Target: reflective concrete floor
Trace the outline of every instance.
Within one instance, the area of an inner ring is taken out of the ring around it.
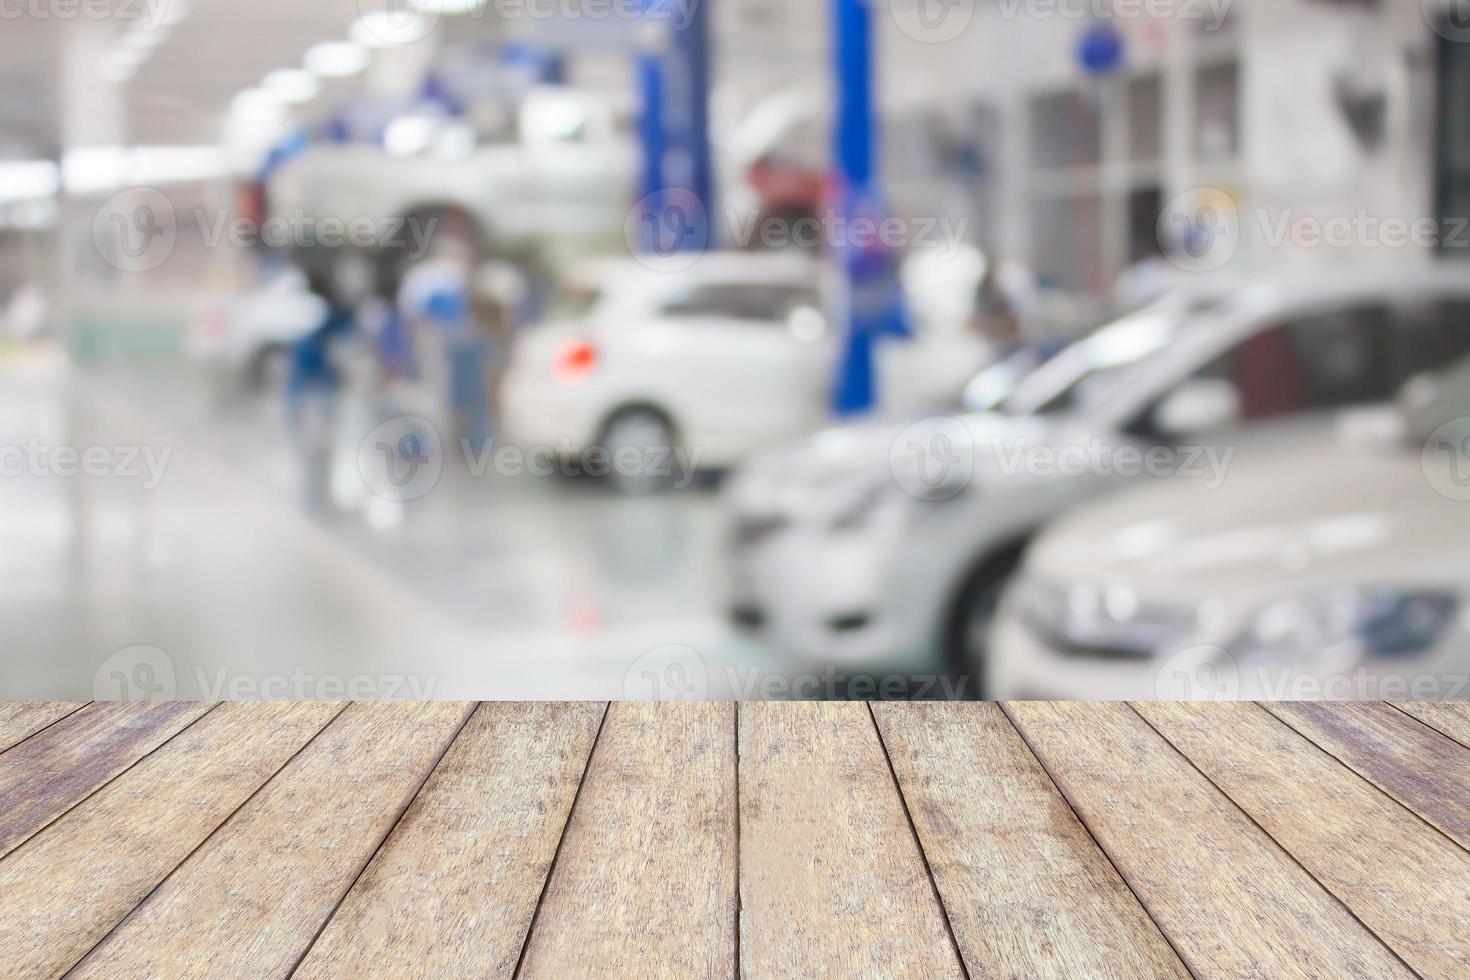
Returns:
[[[179,697],[281,697],[592,698],[735,694],[757,674],[781,671],[780,659],[733,637],[721,623],[717,500],[708,490],[651,499],[618,499],[596,485],[567,479],[474,475],[451,452],[434,491],[407,504],[344,509],[332,506],[332,452],[308,449],[292,436],[277,398],[223,397],[219,388],[178,363],[72,367],[52,349],[27,347],[0,355],[0,698]]]

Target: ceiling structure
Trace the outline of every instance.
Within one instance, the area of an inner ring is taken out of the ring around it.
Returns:
[[[276,69],[299,67],[307,49],[321,42],[346,39],[353,23],[367,11],[396,0],[90,0],[50,0],[56,15],[0,19],[0,160],[58,156],[66,142],[77,143],[76,126],[68,127],[68,97],[90,111],[120,117],[112,129],[119,140],[134,145],[184,146],[216,143],[233,98]],[[775,0],[719,0],[713,12],[717,76],[741,109],[770,91],[822,79],[825,67],[825,3],[819,0],[792,3]],[[102,52],[140,22],[153,23],[165,17],[174,23],[128,81],[108,82],[93,67]],[[493,1],[468,16],[440,20],[433,39],[495,36],[497,6]],[[324,94],[329,99],[357,82],[329,82]],[[110,9],[109,16],[86,19],[77,10]],[[43,11],[48,0],[38,0],[27,9]]]

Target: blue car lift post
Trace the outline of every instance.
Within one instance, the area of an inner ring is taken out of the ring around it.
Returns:
[[[710,83],[709,0],[686,5],[682,13],[671,0],[644,0],[646,17],[668,21],[670,28],[665,49],[641,57],[640,74],[644,111],[640,130],[644,161],[639,220],[643,249],[664,254],[711,247],[716,241],[714,188],[708,109]],[[838,109],[834,140],[833,206],[846,229],[858,216],[880,222],[888,213],[876,162],[877,123],[873,94],[873,48],[871,0],[829,0],[833,5],[835,68]],[[878,398],[874,348],[884,335],[907,337],[906,317],[894,267],[894,256],[880,247],[865,248],[851,241],[837,243],[830,258],[836,265],[839,287],[832,313],[844,336],[830,401],[835,415],[850,416],[872,410]]]
[[[874,96],[872,0],[832,0],[837,107],[834,140],[834,171],[831,192],[840,227],[851,231],[855,218],[881,222],[888,214],[876,154],[879,132]],[[834,241],[831,258],[837,272],[838,294],[833,305],[833,321],[844,330],[831,403],[833,413],[842,418],[869,412],[877,406],[876,346],[885,335],[901,338],[910,335],[895,266],[896,256],[878,244],[865,248],[851,239]]]
[[[663,254],[711,248],[716,238],[712,217],[715,205],[713,163],[709,131],[710,53],[708,0],[680,5],[669,0],[644,0],[644,17],[668,27],[660,49],[640,56],[639,71],[643,108],[640,132],[643,154],[639,226],[643,231],[643,249]]]

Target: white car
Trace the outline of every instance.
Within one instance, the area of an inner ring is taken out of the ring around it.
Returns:
[[[272,176],[269,198],[274,217],[314,229],[368,227],[376,240],[399,247],[415,258],[421,257],[431,238],[441,234],[467,235],[471,246],[515,250],[532,242],[595,243],[620,239],[637,182],[637,149],[619,129],[606,99],[562,89],[539,89],[525,99],[520,110],[520,141],[449,150],[429,139],[413,152],[387,152],[375,146],[314,144]]]
[[[1225,292],[1174,293],[1077,343],[1026,379],[995,411],[905,425],[879,422],[831,430],[758,459],[736,475],[727,490],[731,616],[737,626],[802,662],[857,671],[946,669],[971,674],[983,656],[989,619],[1029,540],[1044,523],[1132,476],[1190,467],[1207,480],[1220,466],[1228,434],[1249,423],[1390,399],[1402,381],[1470,350],[1470,272],[1436,266],[1408,270],[1344,273]]]
[[[819,266],[809,257],[794,253],[719,252],[703,255],[690,269],[674,274],[650,269],[631,259],[586,263],[571,274],[549,322],[527,329],[514,343],[501,399],[501,418],[508,440],[525,447],[548,447],[564,458],[584,457],[594,450],[604,457],[603,471],[627,491],[653,489],[697,469],[723,469],[758,451],[819,429],[826,421],[837,338],[829,331],[819,290]],[[989,355],[978,339],[921,335],[908,344],[888,344],[879,362],[885,385],[916,401],[944,400],[943,387],[957,393]],[[630,453],[673,472],[636,473],[610,463]],[[943,360],[946,371],[931,370],[934,360]]]
[[[1189,481],[1165,480],[1076,511],[1042,534],[1029,553],[1021,575],[1004,600],[991,637],[987,689],[995,697],[1019,699],[1470,699],[1470,539],[1464,535],[1470,492],[1470,370],[1451,380],[1459,405],[1448,409],[1433,397],[1421,409],[1345,416],[1331,433],[1279,440],[1236,462],[1223,486],[1210,490]]]
[[[305,275],[293,268],[285,269],[259,288],[206,308],[194,319],[186,342],[190,357],[206,369],[255,389],[285,378],[291,347],[324,324],[330,311],[326,301],[309,290]]]

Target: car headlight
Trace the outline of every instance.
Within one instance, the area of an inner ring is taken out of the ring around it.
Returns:
[[[1062,651],[1073,655],[1128,659],[1154,657],[1198,628],[1199,610],[1180,606],[1145,603],[1132,589],[1122,585],[1106,587],[1086,583],[1063,587],[1028,579],[1016,586],[1007,601],[1021,621],[1033,632]]]
[[[1239,660],[1288,666],[1346,670],[1369,658],[1411,657],[1431,652],[1454,621],[1462,602],[1458,594],[1430,588],[1377,587],[1339,590],[1274,602],[1260,610],[1231,646],[1230,653]]]

